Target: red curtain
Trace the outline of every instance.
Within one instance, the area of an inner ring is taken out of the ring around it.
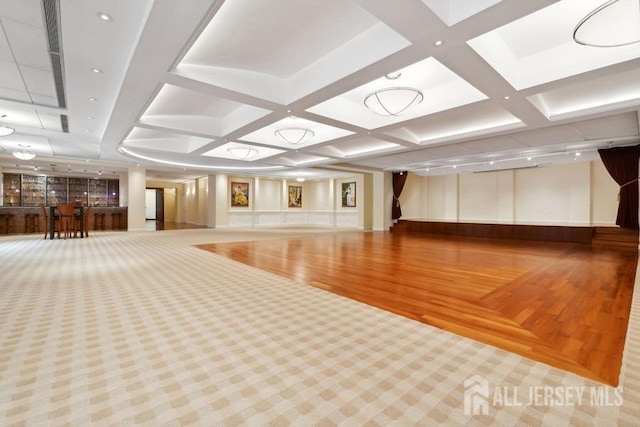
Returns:
[[[402,172],[393,172],[393,192],[392,215],[392,220],[400,218],[402,214],[400,205],[399,198],[404,186],[408,175],[406,171]]]
[[[620,186],[619,201],[616,224],[623,228],[634,229],[639,229],[638,214],[639,204],[638,183],[638,179],[640,152],[640,145],[628,147],[619,147],[597,150],[604,165],[611,176]]]

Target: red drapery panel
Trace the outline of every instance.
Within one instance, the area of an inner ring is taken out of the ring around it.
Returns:
[[[620,186],[619,203],[617,215],[616,224],[624,228],[633,229],[639,229],[638,214],[639,205],[638,182],[638,164],[640,157],[640,145],[629,147],[618,147],[598,150],[604,165],[611,176]]]
[[[400,218],[402,214],[400,205],[399,200],[400,194],[401,194],[407,178],[407,172],[393,172],[393,192],[392,215],[392,220]]]

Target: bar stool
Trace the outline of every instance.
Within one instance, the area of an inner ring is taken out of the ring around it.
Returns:
[[[93,210],[92,206],[88,206],[84,211],[83,213],[83,217],[81,219],[83,222],[83,229],[84,237],[89,237],[89,226],[90,224],[89,220],[90,216],[93,211]]]
[[[14,214],[4,213],[0,213],[0,231],[4,234],[10,234],[11,224]]]
[[[50,221],[49,212],[43,203],[39,203],[39,207],[43,218],[44,239],[47,239],[48,236],[54,235],[57,231],[59,236],[59,215],[54,215],[53,222],[53,230],[50,235]]]
[[[36,213],[27,213],[24,215],[25,225],[25,233],[32,233],[39,232],[39,219],[40,215]]]
[[[118,230],[122,229],[122,213],[120,212],[115,212],[117,213],[112,213],[111,217],[112,221],[112,229],[114,230]]]
[[[94,230],[105,230],[105,213],[97,212],[94,215]]]

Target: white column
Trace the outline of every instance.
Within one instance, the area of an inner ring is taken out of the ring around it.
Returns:
[[[184,184],[180,184],[176,186],[175,207],[175,223],[185,223],[185,213],[184,215],[185,207],[185,188]]]
[[[128,194],[127,198],[128,204],[128,231],[138,231],[145,230],[145,225],[146,181],[146,169],[141,167],[130,167],[128,170],[128,175],[127,190]]]
[[[388,231],[392,223],[391,216],[391,206],[393,199],[392,176],[392,172],[372,172],[373,190],[373,222],[372,226],[374,231]]]
[[[128,173],[123,172],[119,174],[119,206],[123,207],[128,205],[129,196],[128,189]]]
[[[332,221],[332,225],[334,228],[337,224],[337,213],[339,200],[337,200],[336,195],[336,182],[334,178],[330,178],[329,181],[329,194],[328,196],[331,203],[333,213],[332,214],[333,218]]]
[[[217,174],[216,179],[214,184],[216,189],[215,194],[216,227],[224,226],[228,226],[229,222],[229,214],[228,212],[230,200],[229,191],[229,184],[228,175],[224,174]]]
[[[217,189],[216,182],[217,178],[216,175],[208,175],[206,192],[207,190],[206,205],[206,226],[212,228],[216,228],[216,219],[217,215],[216,208],[216,203]]]
[[[288,192],[288,183],[287,179],[283,179],[281,182],[281,197],[280,210],[285,213],[288,209],[288,201],[289,197]],[[303,207],[304,205],[304,200],[303,202]]]
[[[195,192],[197,215],[196,224],[201,225],[206,225],[207,219],[207,204],[206,206],[207,198],[206,190],[208,183],[208,179],[204,177],[196,178]]]
[[[259,195],[260,193],[260,177],[255,176],[257,177],[253,177],[252,182],[250,186],[250,192],[251,194],[250,199],[251,219],[251,225],[254,226],[259,225],[260,215],[261,214],[257,211],[263,207],[261,204]]]

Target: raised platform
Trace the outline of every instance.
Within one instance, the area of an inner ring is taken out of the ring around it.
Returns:
[[[469,223],[410,220],[399,220],[389,231],[394,232],[440,234],[458,236],[492,238],[584,243],[600,247],[637,250],[639,241],[639,230],[630,230],[617,227],[573,226],[529,225]]]

